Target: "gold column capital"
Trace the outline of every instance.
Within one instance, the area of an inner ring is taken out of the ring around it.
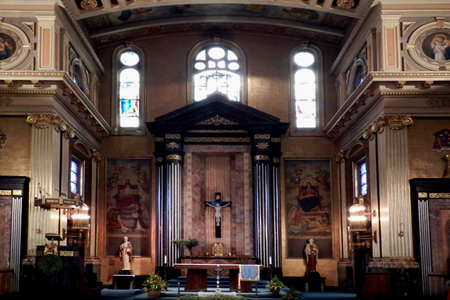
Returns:
[[[59,117],[55,114],[28,114],[26,122],[32,125],[36,128],[41,129],[45,129],[51,127],[52,125],[57,132],[62,132],[64,137],[68,139],[75,137],[75,133],[73,129],[69,126]]]
[[[411,116],[389,116],[383,115],[376,120],[363,134],[363,138],[372,140],[374,138],[374,134],[378,133],[380,134],[384,132],[385,126],[392,130],[396,131],[405,129],[408,126],[412,125],[413,123]]]

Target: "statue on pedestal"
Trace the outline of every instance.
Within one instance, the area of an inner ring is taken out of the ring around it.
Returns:
[[[304,252],[305,252],[307,263],[307,272],[306,270],[307,275],[319,274],[318,273],[316,269],[319,250],[313,239],[309,239],[307,244],[306,244]]]
[[[124,242],[120,245],[119,250],[119,255],[123,264],[122,272],[123,271],[131,271],[131,266],[132,252],[133,248],[131,242],[128,241],[128,237],[124,236]]]

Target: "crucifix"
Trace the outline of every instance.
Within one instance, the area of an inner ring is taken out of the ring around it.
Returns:
[[[206,205],[214,208],[215,210],[215,237],[217,238],[221,238],[221,215],[222,217],[221,211],[223,207],[231,206],[231,202],[225,202],[221,201],[221,193],[216,191],[215,196],[215,201],[205,203]]]

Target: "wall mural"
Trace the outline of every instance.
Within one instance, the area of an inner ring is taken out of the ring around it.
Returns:
[[[15,53],[16,47],[16,43],[14,38],[9,34],[0,32],[0,60],[4,60],[9,58]]]
[[[408,41],[407,49],[412,59],[420,65],[428,69],[445,70],[450,66],[450,29],[446,28],[437,28],[432,24],[417,30],[410,37]]]
[[[332,258],[331,221],[331,196],[330,173],[330,161],[318,159],[305,160],[301,159],[285,159],[285,194],[287,245],[287,258],[304,258],[303,250],[309,238],[314,238],[315,242],[320,250],[320,258]]]
[[[119,247],[126,235],[133,246],[133,256],[150,256],[150,208],[151,200],[150,159],[108,159],[106,166],[107,181],[106,186],[107,190],[106,211],[106,254],[109,256],[119,256]]]

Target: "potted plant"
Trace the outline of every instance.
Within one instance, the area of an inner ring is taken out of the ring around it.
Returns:
[[[197,239],[194,239],[190,238],[187,240],[182,240],[184,239],[178,240],[172,240],[173,243],[177,244],[180,248],[182,250],[185,248],[187,248],[189,253],[188,252],[188,256],[191,256],[191,249],[199,245]]]
[[[279,293],[280,289],[286,287],[280,280],[277,276],[276,274],[267,284],[265,287],[269,289],[272,293]]]
[[[165,282],[160,275],[156,274],[149,274],[149,275],[144,281],[142,284],[143,288],[148,294],[150,298],[157,298],[161,295],[161,291],[166,289],[166,284]]]
[[[283,300],[299,300],[300,298],[299,292],[293,288],[291,286],[282,297]]]

